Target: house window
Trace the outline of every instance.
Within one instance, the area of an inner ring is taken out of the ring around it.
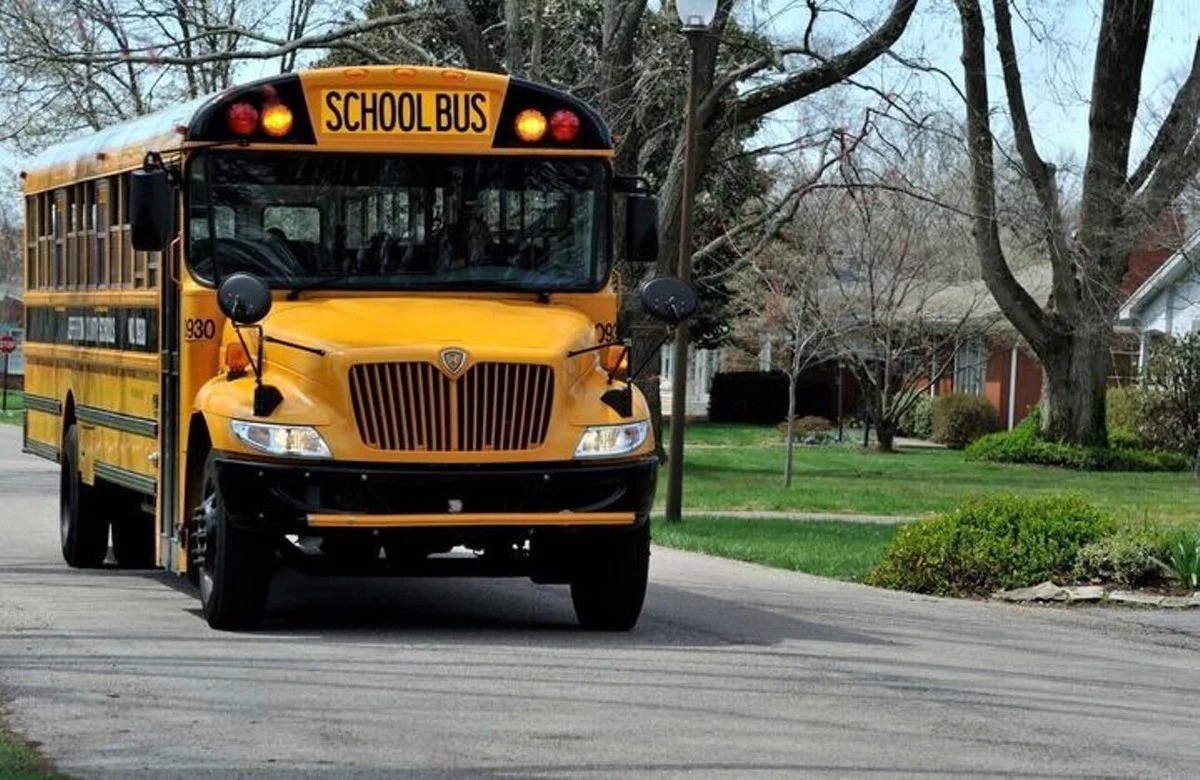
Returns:
[[[985,346],[982,341],[974,340],[968,342],[961,347],[955,355],[954,378],[954,393],[980,394],[984,393],[987,359],[988,355]]]

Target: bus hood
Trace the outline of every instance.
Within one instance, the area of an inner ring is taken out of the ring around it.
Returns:
[[[402,297],[340,297],[278,302],[262,323],[267,339],[355,359],[361,351],[373,359],[392,351],[434,353],[449,346],[496,356],[509,352],[514,357],[562,357],[568,350],[588,345],[593,328],[591,321],[577,309],[565,305],[539,303],[523,299],[509,299],[406,295]]]

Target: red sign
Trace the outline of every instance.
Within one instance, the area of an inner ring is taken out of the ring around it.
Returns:
[[[17,340],[10,334],[0,334],[0,354],[9,354],[15,351],[17,347]]]

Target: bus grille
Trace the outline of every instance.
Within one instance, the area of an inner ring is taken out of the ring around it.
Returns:
[[[374,449],[394,451],[520,451],[542,446],[547,434],[553,398],[553,370],[547,365],[481,362],[470,367],[458,380],[451,380],[431,362],[396,362],[353,365],[350,371],[351,400],[358,430],[365,445]]]

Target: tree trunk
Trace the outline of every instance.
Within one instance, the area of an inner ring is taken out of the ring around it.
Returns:
[[[792,483],[794,450],[795,400],[795,391],[797,380],[797,373],[793,371],[788,373],[788,393],[786,443],[784,487],[790,487]]]
[[[876,426],[877,447],[880,452],[889,453],[894,452],[894,441],[897,431],[897,424],[893,421],[881,417],[876,419],[875,428]]]
[[[1109,340],[1111,336],[1111,327],[1074,333],[1056,340],[1040,357],[1044,368],[1042,411],[1042,434],[1045,439],[1093,446],[1107,446],[1105,401],[1110,363]]]

